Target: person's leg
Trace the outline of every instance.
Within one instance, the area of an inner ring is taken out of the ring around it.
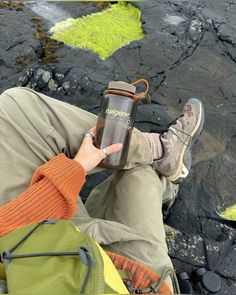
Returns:
[[[96,116],[89,113],[76,107],[53,99],[26,88],[15,88],[5,91],[0,97],[0,122],[1,126],[0,133],[0,161],[1,165],[0,174],[1,179],[0,194],[0,206],[14,198],[20,193],[26,189],[33,173],[35,169],[59,153],[63,152],[69,157],[73,157],[77,151],[80,144],[83,138],[84,132],[96,124]],[[122,224],[118,222],[91,218],[84,207],[80,199],[77,214],[74,219],[83,228],[98,242],[104,244],[108,244],[112,241],[118,243],[128,235],[130,240],[134,240],[146,241],[146,236],[139,233],[128,225]],[[143,138],[139,131],[134,131],[127,163],[127,168],[134,166],[138,162],[145,164],[152,162],[152,156],[147,144]]]
[[[0,97],[0,122],[1,126],[0,133],[0,158],[1,164],[0,175],[1,179],[0,198],[0,204],[4,204],[21,192],[26,189],[33,173],[35,169],[59,153],[63,152],[69,157],[73,157],[82,141],[84,132],[96,124],[97,117],[89,113],[76,107],[53,99],[26,88],[14,88],[6,91]],[[137,228],[133,228],[131,223],[133,211],[124,211],[128,215],[132,212],[126,225],[126,220],[121,221],[116,216],[120,209],[116,210],[114,214],[108,210],[106,219],[111,218],[111,221],[91,218],[84,207],[80,199],[79,200],[78,213],[74,220],[89,234],[99,243],[106,244],[114,243],[114,247],[119,249],[120,241],[124,241],[124,246],[123,251],[129,251],[124,248],[132,247],[132,240],[134,245],[139,244],[145,248],[150,245],[147,249],[155,248],[154,244],[161,245],[164,235],[160,212],[155,223],[160,219],[160,238],[155,240],[155,236]],[[138,163],[144,166],[137,166],[137,172],[134,170],[126,170],[129,176],[124,183],[124,171],[114,173],[112,184],[117,183],[120,189],[117,179],[121,178],[125,186],[130,181],[132,187],[136,186],[132,180],[133,175],[138,174],[142,171],[153,176],[147,181],[156,182],[154,192],[149,194],[152,196],[157,195],[155,199],[157,212],[154,213],[158,216],[161,206],[162,200],[161,200],[164,187],[150,166],[144,164],[151,164],[152,160],[152,156],[148,145],[139,131],[134,130],[131,142],[126,169],[133,167]],[[145,254],[141,255],[139,260],[147,261],[142,257],[149,256],[151,250],[147,250]],[[166,247],[164,243],[160,248],[167,260]],[[105,193],[102,188],[103,195],[110,203],[109,192]],[[117,192],[113,187],[109,187],[113,191],[111,196],[115,196]],[[97,200],[97,213],[102,203]],[[116,205],[119,209],[122,204],[118,202]],[[147,208],[152,207],[151,199]],[[140,199],[135,202],[141,204]],[[109,178],[105,183],[109,183]],[[128,195],[132,192],[127,191]],[[111,208],[111,202],[108,207]],[[131,206],[131,210],[135,207]]]
[[[20,193],[26,189],[33,173],[37,167],[49,160],[56,155],[62,152],[71,158],[77,152],[79,145],[83,138],[83,132],[96,123],[96,116],[95,116],[75,107],[50,98],[26,88],[13,88],[4,92],[0,97],[0,122],[1,126],[0,133],[0,159],[1,163],[0,176],[1,180],[0,193],[0,205],[14,198]]]
[[[53,99],[27,88],[18,87],[10,89],[1,94],[0,99],[0,163],[1,167],[0,172],[1,183],[0,190],[0,205],[4,204],[15,197],[27,188],[32,175],[36,168],[60,153],[65,153],[68,157],[73,158],[83,140],[84,132],[96,124],[97,118],[95,115],[69,104]],[[143,146],[140,146],[138,139],[142,134],[136,130],[133,133],[126,169],[134,166],[137,162],[144,163],[150,163],[152,160],[151,153],[147,154],[143,153]]]
[[[164,202],[170,205],[176,194],[176,186],[163,176],[159,177],[150,165],[140,165],[140,164],[128,170],[118,171],[92,191],[85,205],[90,215],[96,218],[103,218],[117,222],[124,225],[137,232],[137,239],[129,234],[129,231],[122,233],[122,239],[116,241],[117,228],[113,235],[114,229],[110,228],[110,232],[109,239],[114,235],[114,240],[104,241],[108,249],[117,253],[128,256],[149,266],[159,274],[165,269],[172,266],[170,259],[167,252],[164,229],[162,218],[162,206]],[[198,99],[190,99],[183,109],[183,114],[173,124],[169,131],[167,130],[162,134],[147,134],[139,138],[139,144],[144,148],[143,153],[149,153],[152,149],[152,156],[158,158],[155,164],[158,171],[163,170],[166,176],[179,182],[183,180],[182,171],[187,163],[189,171],[191,163],[186,160],[192,145],[198,138],[201,132],[204,121],[204,112],[202,104]],[[94,233],[99,237],[99,226]],[[144,144],[146,142],[150,143],[148,147]]]
[[[99,222],[95,228],[88,223],[81,221],[82,228],[102,244],[104,245],[106,249],[131,258],[148,266],[159,274],[168,267],[173,268],[168,252],[166,244],[162,213],[163,196],[167,188],[172,196],[168,197],[174,197],[173,185],[164,177],[159,178],[158,176],[150,165],[136,165],[135,167],[128,170],[117,171],[92,191],[85,205],[90,216],[98,219],[103,218],[110,221],[116,222],[119,226],[114,227],[110,222],[106,229],[106,235],[104,235],[102,227]]]

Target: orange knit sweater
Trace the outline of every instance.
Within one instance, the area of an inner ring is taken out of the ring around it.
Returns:
[[[68,158],[63,154],[59,154],[45,164],[39,167],[34,173],[29,186],[27,190],[19,195],[18,197],[0,208],[0,236],[23,226],[45,220],[46,219],[70,219],[76,211],[77,197],[85,181],[85,172],[81,165],[75,161]]]

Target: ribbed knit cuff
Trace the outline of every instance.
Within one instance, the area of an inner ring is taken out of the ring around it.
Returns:
[[[85,181],[85,172],[83,168],[79,163],[74,160],[68,158],[63,154],[61,153],[47,162],[36,170],[32,178],[31,185],[32,185],[44,177],[46,177],[63,195],[68,197],[67,200],[69,207],[74,207],[75,198],[80,191]]]
[[[39,222],[46,219],[59,218],[67,218],[72,217],[68,213],[68,206],[67,201],[64,196],[60,194],[58,190],[52,184],[47,178],[44,178],[29,189],[24,192],[15,199],[6,204],[0,208],[0,236],[5,234],[16,229],[29,224]]]
[[[34,174],[29,188],[15,199],[0,208],[0,236],[25,225],[41,221],[45,219],[58,218],[71,218],[76,210],[77,204],[77,197],[85,181],[85,172],[81,165],[75,161],[67,158],[64,154],[60,154],[37,169]]]

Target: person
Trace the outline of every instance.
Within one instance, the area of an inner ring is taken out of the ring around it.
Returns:
[[[46,219],[59,218],[72,219],[86,233],[106,250],[128,257],[145,265],[160,274],[167,268],[174,268],[168,255],[162,216],[162,204],[171,204],[176,195],[176,183],[181,182],[187,175],[191,165],[190,157],[191,148],[198,138],[202,129],[204,120],[204,112],[202,103],[197,99],[190,99],[184,107],[182,115],[160,134],[156,133],[143,133],[134,128],[132,135],[126,166],[121,170],[115,170],[112,175],[92,190],[84,205],[78,194],[85,182],[87,174],[97,172],[102,169],[96,166],[107,156],[120,150],[122,146],[118,143],[101,150],[96,148],[93,144],[93,134],[97,120],[96,116],[84,110],[52,98],[28,88],[17,87],[6,90],[0,97],[0,161],[1,165],[0,174],[1,181],[0,192],[0,236],[26,225]],[[169,276],[166,281],[171,290],[173,288]]]

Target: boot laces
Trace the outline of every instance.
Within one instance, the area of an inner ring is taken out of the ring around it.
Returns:
[[[158,133],[162,135],[163,134],[169,132],[167,131],[171,131],[184,145],[188,146],[189,145],[185,143],[177,133],[176,131],[177,131],[184,134],[189,137],[191,137],[191,135],[187,133],[182,130],[175,127],[173,126],[177,124],[178,119],[184,116],[184,114],[182,114],[176,118],[172,120],[167,124],[164,124],[160,126],[155,130],[151,130],[150,132],[154,133]]]

